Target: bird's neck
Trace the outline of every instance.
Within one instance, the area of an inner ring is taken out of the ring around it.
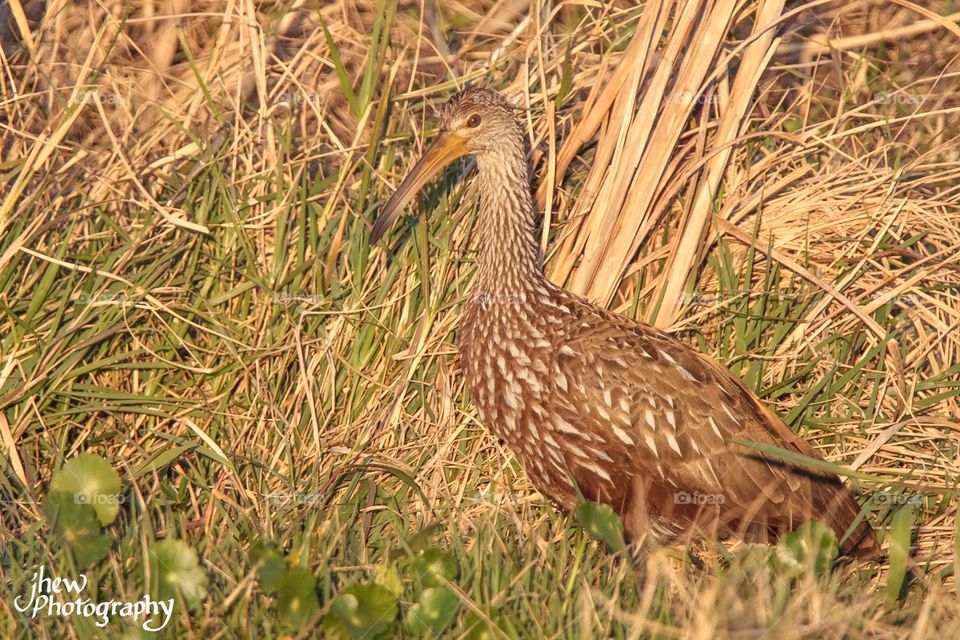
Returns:
[[[479,270],[473,286],[473,295],[502,296],[524,296],[544,280],[539,249],[535,236],[535,214],[530,189],[529,171],[521,136],[518,130],[517,136],[508,136],[497,151],[477,155],[481,196]]]

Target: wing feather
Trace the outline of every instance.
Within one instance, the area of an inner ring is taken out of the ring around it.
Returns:
[[[642,478],[647,498],[646,509],[673,518],[685,515],[696,519],[706,503],[723,527],[743,533],[756,522],[764,532],[788,530],[811,518],[826,520],[841,536],[860,510],[854,498],[835,475],[799,467],[765,456],[734,441],[753,441],[769,444],[815,458],[821,458],[814,449],[754,396],[731,372],[712,360],[657,329],[584,305],[585,316],[567,338],[566,348],[578,357],[558,358],[557,365],[564,379],[577,381],[560,396],[561,417],[579,431],[603,442],[614,467],[622,466],[627,475],[613,480],[612,485],[630,485],[630,478]],[[572,457],[571,466],[581,485],[596,485],[594,475],[576,472],[577,458]],[[701,496],[691,510],[689,502],[677,503],[677,496]],[[868,526],[861,537],[876,540]],[[619,496],[627,510],[630,495]]]

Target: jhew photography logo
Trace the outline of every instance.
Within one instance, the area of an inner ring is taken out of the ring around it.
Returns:
[[[30,617],[35,619],[39,615],[50,617],[61,617],[78,616],[96,619],[95,625],[102,628],[108,624],[113,617],[133,618],[134,622],[139,622],[142,617],[141,627],[146,631],[153,632],[161,630],[166,627],[170,620],[174,609],[174,600],[153,600],[148,594],[138,601],[133,602],[109,601],[97,602],[81,597],[87,585],[87,577],[82,573],[79,580],[45,576],[44,566],[40,566],[33,574],[29,598],[18,596],[14,599],[14,606],[21,614],[30,611]],[[162,614],[162,622],[155,619]],[[74,600],[64,601],[75,596]]]

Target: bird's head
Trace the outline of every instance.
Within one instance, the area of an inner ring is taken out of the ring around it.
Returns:
[[[471,88],[456,94],[440,110],[440,129],[437,137],[406,177],[382,210],[374,224],[369,243],[375,244],[393,224],[409,201],[428,181],[456,159],[471,153],[479,157],[502,150],[503,145],[517,138],[518,125],[511,106],[505,98],[495,91],[479,88]]]

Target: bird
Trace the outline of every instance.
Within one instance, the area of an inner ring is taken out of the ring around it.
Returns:
[[[774,457],[747,443],[760,443],[822,461],[822,457],[725,367],[676,338],[648,324],[616,314],[554,284],[545,276],[537,235],[537,213],[531,193],[531,174],[524,132],[508,99],[494,90],[474,86],[453,95],[439,111],[439,133],[384,206],[372,226],[369,245],[374,246],[393,225],[415,194],[448,165],[467,154],[475,159],[480,200],[477,269],[458,324],[458,353],[466,386],[483,424],[510,447],[535,487],[562,509],[571,512],[587,501],[609,505],[619,516],[628,540],[667,545],[714,536],[769,544],[812,519],[822,521],[836,533],[840,553],[862,559],[878,559],[881,545],[853,494],[834,473]]]

